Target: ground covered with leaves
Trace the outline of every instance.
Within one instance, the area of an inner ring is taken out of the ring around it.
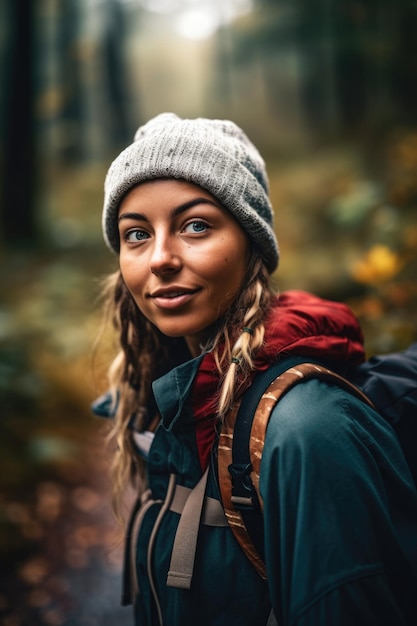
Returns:
[[[99,368],[93,371],[93,346],[100,319],[95,297],[100,269],[84,250],[52,255],[16,253],[9,258],[2,280],[5,287],[1,309],[0,376],[1,409],[0,544],[1,558],[0,613],[2,626],[73,625],[131,624],[130,610],[119,608],[121,559],[121,531],[114,519],[110,506],[109,471],[103,422],[90,413],[90,402],[101,389]]]

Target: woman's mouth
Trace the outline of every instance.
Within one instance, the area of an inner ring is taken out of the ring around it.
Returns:
[[[157,307],[164,309],[174,309],[183,306],[189,302],[198,290],[169,289],[155,291],[150,296]]]

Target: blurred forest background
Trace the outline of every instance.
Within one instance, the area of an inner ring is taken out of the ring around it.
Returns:
[[[0,338],[0,623],[4,626],[97,626],[131,624],[130,610],[118,608],[121,551],[117,527],[110,511],[103,423],[90,415],[90,402],[104,390],[110,341],[93,357],[93,346],[102,317],[98,300],[101,279],[117,264],[102,242],[100,225],[103,181],[108,164],[132,138],[136,127],[161,111],[173,111],[183,117],[205,116],[233,119],[244,128],[266,158],[282,258],[275,280],[280,289],[300,288],[349,303],[363,323],[368,354],[399,350],[417,338],[417,283],[417,2],[411,0],[84,0],[17,0],[0,2]]]

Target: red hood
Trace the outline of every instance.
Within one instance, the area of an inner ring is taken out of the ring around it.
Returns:
[[[255,357],[255,369],[264,370],[274,361],[283,356],[300,355],[328,362],[333,361],[338,371],[364,361],[363,335],[358,322],[349,307],[341,303],[325,300],[304,291],[288,291],[275,298],[265,323],[265,336],[264,345]],[[218,387],[219,379],[212,352],[205,354],[200,365],[193,388],[193,411],[196,421],[197,443],[202,467],[206,466],[215,434],[215,414],[213,403]]]
[[[301,354],[305,356],[337,361],[341,366],[355,364],[364,360],[363,335],[358,322],[349,307],[342,303],[325,300],[306,292],[300,291],[287,291],[276,298],[265,323],[265,345],[256,359],[257,366],[274,361],[283,354]]]

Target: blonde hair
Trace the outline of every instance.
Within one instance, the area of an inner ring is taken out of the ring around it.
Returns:
[[[109,368],[109,382],[117,409],[109,437],[115,448],[112,464],[113,503],[116,513],[120,518],[122,495],[128,484],[133,484],[140,491],[144,489],[145,462],[135,451],[131,434],[131,424],[134,419],[136,429],[146,429],[156,413],[156,407],[152,405],[151,385],[153,380],[164,374],[187,358],[187,350],[184,339],[167,337],[145,318],[136,305],[119,271],[109,277],[105,291],[107,317],[111,318],[114,327],[119,337],[120,350]],[[218,396],[216,400],[218,417],[223,418],[234,403],[237,386],[244,384],[253,369],[253,359],[255,352],[263,345],[264,331],[263,320],[268,310],[272,294],[267,268],[259,254],[253,252],[249,260],[247,276],[239,294],[227,311],[215,324],[203,349],[212,350],[220,378]]]

